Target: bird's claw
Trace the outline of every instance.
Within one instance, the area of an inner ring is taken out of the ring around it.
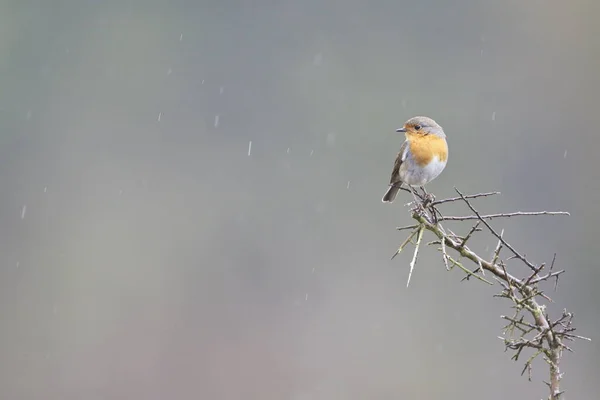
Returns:
[[[421,216],[422,216],[426,213],[425,208],[423,204],[419,202],[410,202],[412,203],[408,203],[408,205],[412,205],[411,211],[412,213],[416,213]]]
[[[435,197],[434,195],[430,193],[426,193],[424,197],[424,199],[423,203],[424,207],[425,207],[430,204],[434,202],[435,201]]]

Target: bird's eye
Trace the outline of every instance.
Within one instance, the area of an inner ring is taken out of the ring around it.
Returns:
[[[421,128],[421,126],[419,125],[415,125],[414,128],[416,130],[420,130]]]

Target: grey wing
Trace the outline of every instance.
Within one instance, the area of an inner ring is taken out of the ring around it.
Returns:
[[[400,175],[400,168],[402,164],[405,160],[407,155],[408,147],[408,141],[405,141],[402,145],[398,154],[396,158],[390,180],[390,185],[395,184],[401,182]]]

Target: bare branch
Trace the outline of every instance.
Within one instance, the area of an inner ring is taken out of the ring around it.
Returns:
[[[407,283],[407,287],[409,286],[411,277],[416,263],[419,250],[424,231],[424,227],[420,226],[418,230],[418,234],[414,252],[413,257],[410,263],[410,269],[408,278]]]
[[[519,259],[529,267],[530,269],[535,270],[536,267],[523,256],[519,253],[498,234],[491,226],[488,222],[484,220],[481,216],[464,196],[459,190],[455,188],[455,189],[471,210],[485,226],[489,229],[491,233],[499,239],[503,244],[506,247]]]
[[[410,226],[398,227],[395,229],[399,231],[406,230],[417,228],[418,225],[408,225]]]
[[[453,197],[432,202],[430,206],[436,206],[444,203],[455,202],[463,199],[460,197]],[[497,191],[494,192],[492,192],[480,193],[466,196],[467,199],[471,199],[475,198],[484,197],[495,195],[499,195],[501,193]]]
[[[454,265],[458,267],[466,273],[468,277],[472,276],[490,285],[493,285],[493,283],[483,278],[475,273],[475,272],[471,271],[465,267],[458,261],[449,256],[448,255],[448,260]]]
[[[536,284],[540,282],[545,281],[551,278],[557,278],[566,271],[564,270],[560,270],[555,272],[546,274],[547,275],[540,276],[530,281],[530,284]],[[554,290],[556,290],[556,286],[555,284]],[[556,279],[557,283],[558,279]]]
[[[407,282],[408,287],[416,264],[425,229],[435,235],[437,240],[429,241],[428,245],[441,245],[438,249],[442,254],[442,260],[447,270],[451,270],[456,266],[466,274],[463,280],[474,277],[490,285],[493,283],[479,275],[479,271],[484,275],[487,270],[503,289],[493,297],[508,298],[513,304],[514,313],[512,317],[502,316],[508,323],[503,330],[505,337],[499,337],[504,341],[505,349],[514,351],[512,360],[518,360],[524,350],[533,349],[532,353],[525,363],[522,373],[528,372],[528,377],[531,381],[533,359],[541,355],[549,366],[550,379],[548,385],[550,389],[550,400],[559,400],[563,392],[559,386],[562,375],[559,366],[563,350],[572,351],[563,341],[584,340],[589,341],[589,338],[574,334],[575,329],[572,325],[573,314],[565,310],[560,318],[552,321],[546,311],[546,305],[537,301],[553,301],[538,287],[540,283],[555,279],[555,289],[559,277],[565,270],[554,271],[556,253],[546,273],[540,274],[548,265],[543,263],[537,266],[530,262],[524,253],[520,253],[505,239],[504,230],[497,232],[486,220],[516,216],[559,215],[569,215],[569,213],[544,211],[536,212],[516,212],[482,215],[474,208],[469,199],[494,195],[500,192],[481,193],[473,195],[465,195],[455,188],[460,197],[443,199],[438,201],[430,194],[401,188],[413,194],[415,201],[411,214],[417,224],[396,228],[400,230],[413,230],[397,250],[392,259],[417,237]],[[496,238],[497,242],[489,262],[467,247],[467,242],[476,234],[482,231],[479,224],[484,224],[489,232]],[[475,215],[456,217],[444,216],[436,206],[462,200]],[[446,221],[467,221],[476,219],[476,223],[463,238],[440,224]],[[532,271],[527,277],[520,279],[509,273],[505,261],[517,259]],[[463,258],[478,266],[472,271],[463,265]],[[505,248],[511,252],[511,256],[507,258],[501,257],[501,252]],[[449,251],[455,251],[459,257],[451,257]]]
[[[477,220],[486,219],[505,218],[517,216],[535,216],[548,215],[555,216],[562,215],[567,216],[571,215],[567,212],[561,212],[563,211],[556,212],[540,211],[538,212],[520,212],[502,213],[482,215],[458,216],[445,216],[439,220],[446,221],[458,221]]]
[[[532,273],[527,279],[524,284],[525,285],[529,285],[531,280],[536,277],[541,270],[545,267],[545,264],[543,262],[542,264],[534,269]]]
[[[412,239],[416,234],[418,230],[414,230],[407,238],[399,247],[395,254],[391,257],[391,260],[393,260],[404,248]]]
[[[464,247],[465,246],[467,242],[475,232],[480,231],[479,226],[481,223],[481,221],[477,221],[477,223],[473,226],[469,232],[464,238],[461,245]]]
[[[448,263],[448,256],[446,250],[445,240],[442,240],[440,241],[441,245],[442,257],[446,270],[449,271],[450,269]]]

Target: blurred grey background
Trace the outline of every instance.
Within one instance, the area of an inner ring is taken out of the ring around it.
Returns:
[[[423,250],[409,288],[405,287],[411,252],[389,259],[405,235],[394,228],[411,222],[402,198],[391,206],[380,203],[402,138],[393,131],[412,115],[430,115],[446,129],[450,146],[449,167],[428,188],[440,198],[452,196],[454,185],[466,192],[501,190],[501,197],[475,202],[482,212],[546,210],[571,210],[572,217],[507,220],[496,224],[515,245],[537,262],[550,261],[556,251],[558,267],[567,269],[550,310],[556,315],[564,306],[575,313],[578,332],[596,341],[575,343],[563,361],[565,398],[595,398],[600,388],[598,237],[600,233],[599,111],[600,25],[595,23],[600,7],[593,1],[361,1],[26,1],[0,1],[0,316],[0,398],[5,399],[467,399],[546,398],[547,367],[539,361],[530,384],[498,340],[510,303],[491,297],[497,291],[476,281],[462,282],[459,271],[447,272],[433,248]],[[488,256],[496,242],[482,238],[472,248]],[[446,207],[447,213],[466,213],[464,206]],[[451,225],[463,233],[469,226]]]

